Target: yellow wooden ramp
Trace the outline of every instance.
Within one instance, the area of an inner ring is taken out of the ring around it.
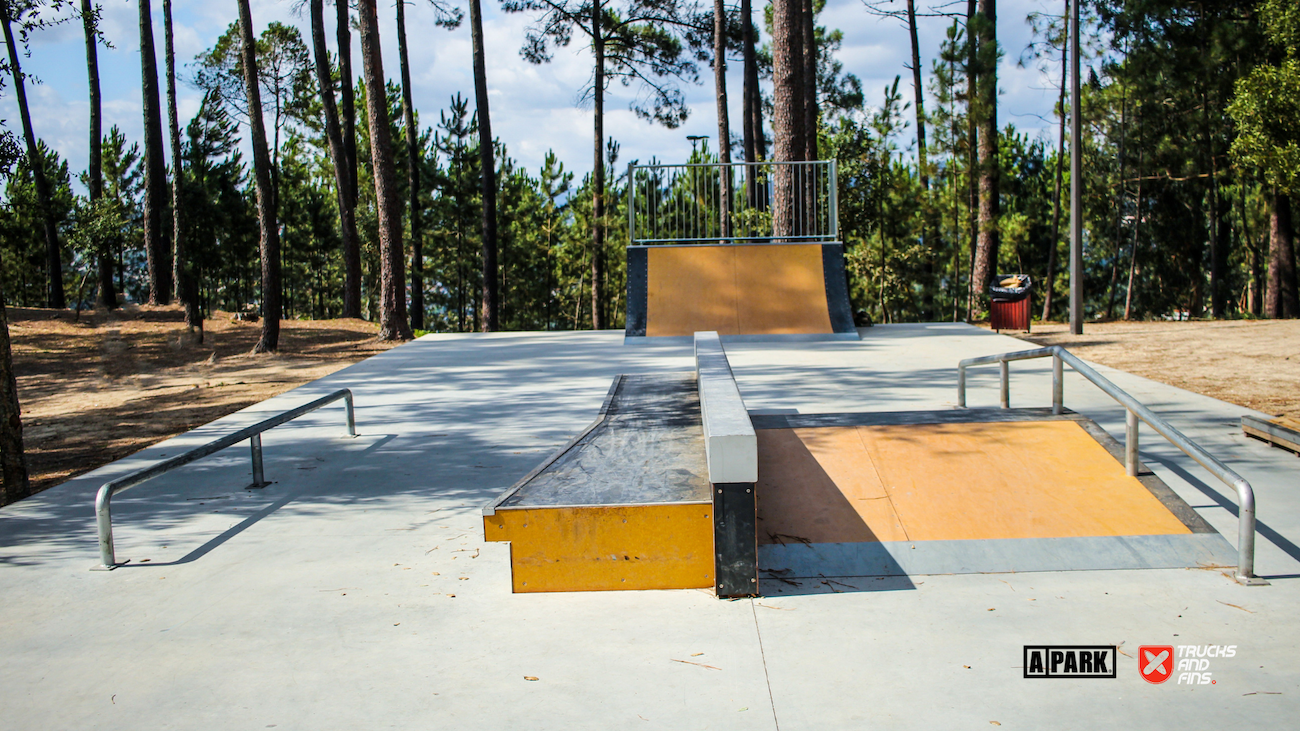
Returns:
[[[700,331],[715,331],[723,335],[812,335],[857,337],[847,295],[841,244],[835,243],[803,243],[795,244],[734,244],[637,246],[628,248],[628,301],[627,336],[689,336]]]

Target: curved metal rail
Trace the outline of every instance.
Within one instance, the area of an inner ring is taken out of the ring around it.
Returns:
[[[1063,364],[1068,363],[1072,368],[1126,408],[1125,468],[1130,476],[1137,476],[1138,470],[1139,420],[1145,423],[1237,492],[1239,506],[1238,565],[1234,579],[1247,584],[1267,583],[1253,575],[1255,532],[1255,503],[1253,490],[1249,482],[1091,367],[1061,346],[1043,348],[965,359],[958,365],[958,408],[966,408],[966,367],[998,363],[1000,367],[1000,399],[1002,408],[1010,408],[1009,385],[1009,361],[1053,357],[1052,409],[1055,415],[1063,412]]]
[[[350,436],[356,436],[353,393],[345,388],[270,418],[151,466],[104,484],[98,491],[95,502],[101,563],[95,570],[111,570],[120,565],[115,560],[111,518],[111,500],[114,495],[163,474],[224,449],[246,439],[250,441],[253,481],[249,488],[260,488],[268,484],[264,479],[261,438],[261,433],[341,399],[345,401],[347,429]]]

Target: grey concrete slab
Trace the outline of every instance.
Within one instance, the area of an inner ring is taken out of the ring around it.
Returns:
[[[772,597],[727,603],[699,591],[511,595],[507,545],[482,542],[479,509],[592,421],[615,373],[674,373],[692,368],[689,344],[647,343],[625,348],[621,332],[428,336],[0,510],[0,706],[6,728],[562,728],[917,728],[1086,726],[1283,728],[1300,712],[1300,675],[1294,609],[1300,602],[1300,509],[1296,457],[1242,437],[1237,419],[1250,411],[1107,369],[1101,370],[1253,481],[1261,520],[1257,569],[1272,586],[1243,588],[1214,570],[1165,570],[938,576],[773,587]],[[952,408],[958,359],[1028,347],[1021,341],[958,325],[870,327],[857,342],[728,343],[727,352],[748,408],[768,414]],[[341,407],[327,408],[265,435],[268,488],[250,493],[247,449],[236,447],[120,495],[114,502],[118,555],[134,561],[113,572],[89,572],[97,560],[92,503],[95,489],[107,480],[344,385],[357,392],[359,437],[344,439]],[[1119,677],[1112,681],[1025,681],[1018,666],[1023,644],[1121,644]],[[1218,530],[1235,536],[1234,495],[1185,457],[1147,435],[1142,459]],[[1237,644],[1237,657],[1214,664],[1214,686],[1147,685],[1135,672],[1137,644]],[[1085,382],[1067,373],[1066,405],[1122,436],[1124,412]],[[1044,407],[1051,391],[1048,363],[1013,363],[1012,404]],[[971,372],[970,401],[974,406],[996,406],[996,369]]]

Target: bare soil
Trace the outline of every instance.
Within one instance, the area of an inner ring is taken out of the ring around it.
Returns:
[[[260,335],[261,323],[240,321],[221,311],[205,322],[204,342],[198,345],[188,333],[179,307],[131,306],[123,310],[82,312],[79,318],[69,310],[7,309],[24,427],[24,440],[33,490],[38,491],[128,455],[143,448],[333,372],[396,345],[376,340],[377,325],[360,320],[282,321],[278,354],[250,354]]]
[[[1006,333],[1040,345],[1061,345],[1082,358],[1194,392],[1278,416],[1300,425],[1300,320],[1235,320],[1231,321],[1161,321],[1086,323],[1082,336],[1071,335],[1067,324],[1035,323],[1030,334]]]

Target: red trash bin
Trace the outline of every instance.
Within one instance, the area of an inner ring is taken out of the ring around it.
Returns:
[[[1032,278],[1025,274],[1012,275],[999,275],[990,281],[989,290],[991,302],[990,313],[990,325],[996,332],[1005,329],[1030,332],[1031,318],[1030,314]]]

